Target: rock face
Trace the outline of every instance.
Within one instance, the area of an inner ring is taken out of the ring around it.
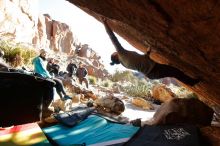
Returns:
[[[74,55],[75,50],[79,43],[77,38],[72,32],[70,28],[67,24],[54,20],[47,14],[41,15],[38,14],[38,0],[0,0],[0,39],[7,40],[20,43],[28,44],[34,47],[39,49],[44,48],[49,48],[56,52],[62,52],[67,55]],[[89,74],[94,76],[104,78],[108,73],[104,68],[104,66],[101,61],[100,58],[92,48],[90,48],[88,44],[83,44],[79,53],[78,56],[88,59],[89,63],[87,65],[87,69],[89,70]],[[65,57],[61,58],[56,58],[63,61],[64,61]],[[62,67],[65,68],[64,66],[62,63]]]
[[[39,16],[38,21],[37,30],[35,36],[33,40],[33,44],[41,48],[50,48],[55,51],[58,52],[63,52],[69,54],[71,54],[75,48],[74,44],[76,43],[75,39],[71,30],[67,24],[56,21],[52,19],[51,18],[49,15],[45,14],[44,16]]]
[[[34,36],[37,23],[38,15],[38,6],[37,8],[38,1],[36,0],[19,0],[21,1],[15,0],[1,0],[0,3],[0,34],[1,38],[5,38],[19,42],[26,42],[31,43]]]
[[[92,0],[88,1],[84,0],[68,0],[98,20],[100,15],[106,17],[111,28],[139,50],[145,52],[151,48],[150,58],[159,63],[169,64],[179,69],[192,77],[201,79],[200,83],[190,88],[199,95],[202,100],[211,105],[215,105],[220,106],[220,89],[219,91],[220,83],[220,38],[218,33],[220,30],[219,20],[220,16],[220,2],[212,0],[195,1],[181,0],[177,1],[173,0],[168,1],[152,0],[127,1],[105,0],[106,1]]]
[[[67,25],[63,23],[61,23],[57,21],[51,21],[53,22],[52,25],[51,43],[52,48],[56,51],[59,51],[64,52],[70,54],[73,49],[73,42],[74,44],[73,34],[68,25]]]
[[[188,98],[183,99],[179,98],[176,98],[172,100],[163,104],[160,107],[155,113],[151,122],[152,122],[152,125],[165,125],[170,124],[185,123],[200,126],[209,126],[211,123],[213,115],[213,110],[209,107],[199,100],[194,98]]]
[[[81,58],[76,58],[75,60],[84,62],[85,66],[88,71],[88,74],[92,76],[96,76],[95,77],[104,79],[104,78],[109,76],[109,75],[108,71],[104,68],[104,64],[103,64],[100,56],[98,55],[97,54],[92,48],[90,48],[88,44],[83,44],[83,46],[82,44],[80,48],[78,45],[78,49],[79,49],[77,53],[76,54],[76,55]]]
[[[208,127],[204,127],[200,129],[201,133],[202,136],[206,139],[205,144],[208,145],[215,146],[219,146],[220,144],[220,127],[206,126]]]
[[[54,50],[54,51],[58,51],[70,54],[75,48],[74,45],[76,41],[71,30],[68,25],[51,19],[49,15],[40,15],[39,17],[38,10],[38,0],[1,0],[0,3],[0,38],[10,40],[21,43],[27,43],[37,48],[50,48]]]

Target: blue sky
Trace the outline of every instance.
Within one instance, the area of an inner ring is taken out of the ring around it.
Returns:
[[[114,51],[115,53],[115,49],[106,33],[103,25],[92,17],[81,10],[75,6],[64,0],[39,0],[39,11],[41,14],[45,14],[45,13],[49,14],[52,18],[52,19],[57,20],[63,22],[67,24],[71,27],[72,30],[74,35],[80,40],[78,41],[84,43],[82,44],[87,44],[101,56],[105,66],[110,72],[112,72],[116,69],[120,70],[125,68],[122,65],[112,66],[109,65],[110,61],[110,56]],[[118,36],[121,43],[126,49],[130,50],[134,50],[135,49],[120,37]]]

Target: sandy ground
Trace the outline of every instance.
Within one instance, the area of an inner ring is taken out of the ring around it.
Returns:
[[[142,121],[144,121],[148,120],[152,118],[155,112],[155,110],[144,110],[138,107],[136,107],[130,103],[125,103],[126,110],[125,108],[125,110],[122,114],[122,116],[124,116],[128,118],[130,119],[128,120],[133,120],[139,118],[141,118]]]
[[[131,103],[129,99],[124,100],[124,99],[121,100],[124,102],[125,106],[125,110],[122,114],[122,116],[126,117],[130,120],[135,120],[133,119],[141,118],[142,121],[144,121],[148,120],[152,118],[156,110],[157,108],[158,110],[159,105],[157,105],[153,104],[153,105],[155,109],[153,110],[143,110],[143,109],[136,106],[132,104]],[[73,105],[72,103],[73,108],[77,106],[84,105],[84,104],[73,103]],[[120,98],[124,95],[118,94],[117,93],[116,97]],[[59,99],[59,97],[57,94],[56,99]]]
[[[123,99],[121,100],[124,102],[125,106],[125,110],[122,114],[122,116],[129,118],[129,120],[133,120],[139,118],[141,118],[142,121],[144,121],[148,120],[152,118],[155,112],[159,107],[159,105],[151,104],[153,105],[155,109],[153,110],[145,110],[132,104],[130,101],[130,99],[125,100]],[[115,94],[116,97],[120,98],[124,96],[125,95],[119,94]],[[130,96],[129,98],[131,98]]]
[[[159,107],[160,105],[151,104],[153,105],[155,109],[153,110],[144,110],[141,108],[136,106],[131,103],[131,97],[128,97],[128,99],[125,99],[122,97],[127,96],[122,93],[118,94],[115,94],[113,95],[119,98],[124,102],[125,106],[125,110],[122,114],[122,116],[126,117],[130,120],[135,120],[133,119],[141,118],[142,121],[144,121],[148,120],[152,118],[155,112]],[[75,103],[73,103],[72,105],[73,109],[74,107],[82,105],[82,106],[85,104],[79,103],[81,104]],[[95,92],[97,93],[96,90],[96,88],[90,86],[90,89]],[[54,98],[55,100],[59,99],[58,93],[57,95],[55,92],[55,98]],[[101,92],[98,93],[103,96],[104,95],[107,93]]]

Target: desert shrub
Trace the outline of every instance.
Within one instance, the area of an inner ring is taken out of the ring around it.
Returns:
[[[137,79],[137,77],[135,77],[131,71],[118,71],[118,70],[112,75],[111,79],[113,82],[124,81],[131,81],[131,82]]]
[[[110,86],[109,82],[104,82],[103,86],[105,87],[109,87]]]
[[[176,95],[181,98],[188,98],[192,97],[195,98],[193,96],[197,97],[196,94],[184,87],[183,86],[179,87],[173,86],[175,87],[171,87],[171,91],[172,89]]]
[[[89,83],[95,85],[97,82],[97,78],[93,76],[88,76]]]
[[[127,86],[125,86],[122,88],[122,92],[123,91],[130,96],[141,97],[146,97],[150,96],[151,86],[151,84],[145,81],[139,80],[136,82],[134,82],[134,83]]]
[[[125,92],[126,94],[130,96],[143,97],[150,96],[151,90],[151,88],[153,84],[149,81],[147,81],[143,78],[139,78],[136,76],[130,71],[125,71],[119,72],[121,71],[116,71],[113,75],[111,79],[113,82],[117,82],[120,83],[120,87],[121,91]]]
[[[113,84],[111,80],[105,79],[107,80],[102,81],[101,86],[106,87],[112,87]]]
[[[32,59],[37,55],[37,53],[33,48],[24,46],[20,44],[14,44],[11,42],[5,41],[1,41],[0,44],[0,49],[4,51],[4,58],[6,61],[7,62],[13,66],[18,66],[22,64],[28,65],[30,64]]]

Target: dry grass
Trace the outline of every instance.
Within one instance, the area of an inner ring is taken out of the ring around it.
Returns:
[[[15,67],[20,65],[22,64],[26,65],[30,65],[32,60],[37,54],[36,49],[35,51],[32,47],[28,47],[20,44],[16,44],[11,42],[4,41],[0,41],[0,50],[3,50],[5,54],[4,55],[4,59],[11,65]]]

